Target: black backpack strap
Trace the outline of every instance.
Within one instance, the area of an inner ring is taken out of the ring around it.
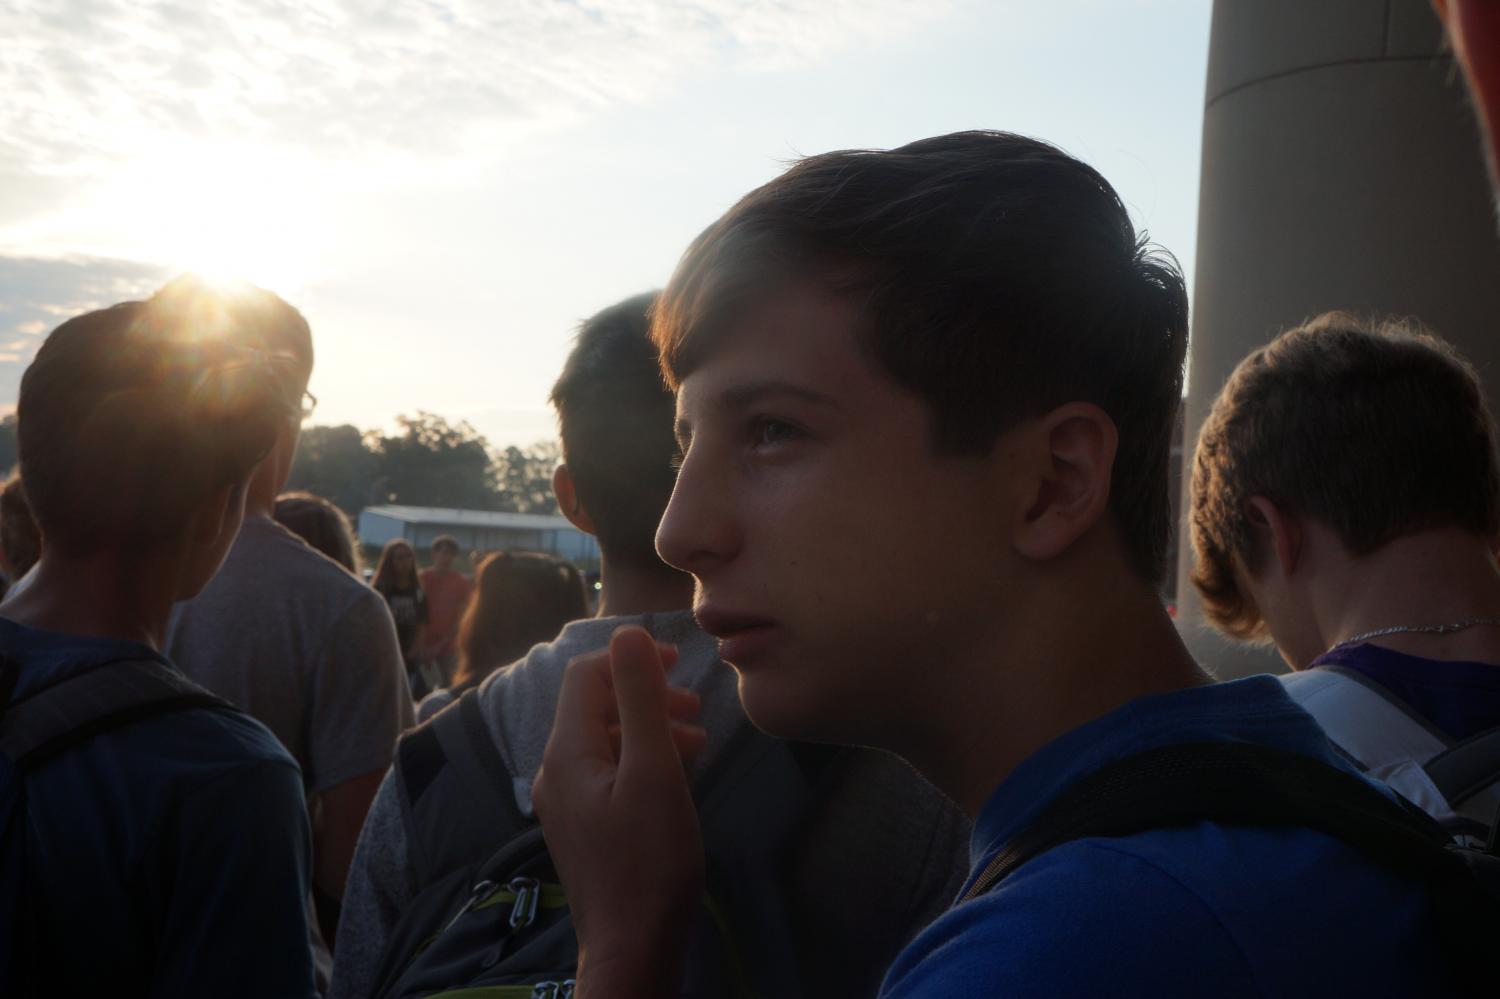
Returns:
[[[460,697],[452,714],[456,716],[453,722],[435,728],[450,762],[474,792],[474,804],[483,813],[482,821],[491,835],[510,835],[531,822],[521,813],[514,796],[514,776],[505,762],[485,720],[478,689],[472,689]]]
[[[1450,806],[1456,808],[1463,802],[1500,780],[1500,725],[1477,734],[1443,752],[1426,764],[1423,768]]]
[[[100,734],[161,714],[194,708],[234,711],[238,710],[159,661],[142,659],[112,661],[95,666],[7,705],[0,719],[0,751],[23,772],[36,768],[61,753]]]
[[[1025,862],[1054,847],[1079,838],[1125,836],[1149,830],[1208,822],[1244,826],[1301,826],[1332,835],[1401,874],[1445,879],[1463,866],[1445,849],[1449,838],[1439,825],[1413,806],[1403,806],[1364,781],[1302,754],[1250,744],[1213,742],[1174,745],[1133,755],[1081,779],[1052,801],[1035,822],[998,852],[959,901],[966,901],[988,891]]]
[[[430,881],[457,865],[485,855],[529,824],[514,800],[514,779],[487,727],[478,689],[471,689],[424,724],[402,736],[396,753],[396,771],[406,803],[406,823],[410,854],[422,881]],[[428,798],[430,789],[457,782]],[[456,800],[465,804],[461,813],[452,811]]]
[[[986,866],[958,902],[970,901],[990,890],[1027,861],[1065,842],[1088,837],[1113,837],[1204,822],[1253,827],[1303,827],[1333,836],[1395,875],[1423,886],[1427,890],[1435,934],[1466,974],[1482,973],[1492,978],[1500,957],[1493,945],[1500,928],[1500,900],[1495,893],[1494,857],[1455,846],[1441,825],[1403,798],[1393,800],[1362,779],[1298,753],[1249,744],[1216,742],[1170,746],[1131,756],[1081,779],[1047,806],[1035,822],[1005,846]]]

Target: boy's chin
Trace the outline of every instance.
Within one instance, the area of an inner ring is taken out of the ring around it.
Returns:
[[[751,722],[764,733],[777,738],[804,742],[848,744],[858,742],[828,707],[806,692],[771,682],[770,678],[761,675],[747,676],[740,674],[739,693],[742,705]]]

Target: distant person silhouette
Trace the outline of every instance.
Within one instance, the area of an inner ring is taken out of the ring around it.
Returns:
[[[371,582],[371,587],[385,599],[396,627],[398,643],[402,653],[409,684],[415,698],[422,698],[431,690],[437,677],[430,664],[421,658],[422,640],[428,624],[429,608],[419,575],[415,548],[404,539],[393,539],[384,546]]]
[[[447,686],[452,682],[458,656],[457,639],[460,619],[469,603],[475,583],[453,567],[461,548],[456,539],[448,535],[439,535],[431,544],[432,565],[420,573],[420,583],[427,603],[428,625],[422,639],[419,657],[433,665],[440,679],[440,686]]]

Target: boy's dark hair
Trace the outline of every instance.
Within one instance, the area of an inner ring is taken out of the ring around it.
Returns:
[[[220,487],[244,485],[272,445],[281,426],[299,411],[285,372],[299,364],[266,335],[267,331],[301,323],[301,316],[273,294],[251,287],[223,293],[176,281],[146,302],[129,302],[82,315],[63,323],[48,336],[22,378],[18,406],[18,436],[21,468],[34,515],[49,548],[76,553],[105,548],[146,548],[182,532],[186,516]]]
[[[177,322],[208,329],[233,327],[233,338],[238,342],[254,346],[275,359],[274,371],[285,395],[299,408],[314,365],[314,350],[309,325],[300,312],[273,293],[244,282],[212,282],[193,274],[184,274],[169,282],[153,295],[151,302],[156,309],[174,314]]]
[[[311,547],[341,565],[353,574],[359,575],[362,569],[358,543],[352,524],[342,509],[327,499],[306,491],[290,491],[277,496],[273,512],[274,519],[301,538]]]
[[[435,553],[440,550],[447,549],[455,556],[459,554],[461,549],[457,540],[453,537],[449,535],[440,535],[431,542],[430,550]]]
[[[1427,528],[1454,527],[1494,540],[1500,533],[1500,464],[1497,460],[1495,426],[1477,373],[1452,347],[1412,322],[1367,323],[1343,313],[1328,313],[1279,336],[1241,361],[1217,398],[1198,438],[1190,486],[1190,527],[1197,560],[1191,577],[1210,621],[1232,636],[1255,637],[1265,631],[1258,607],[1237,582],[1236,569],[1255,571],[1263,558],[1246,517],[1246,500],[1259,494],[1287,511],[1312,518],[1332,529],[1353,556],[1366,554],[1401,536]]]
[[[674,486],[674,398],[662,380],[656,352],[648,336],[648,313],[658,295],[654,292],[631,297],[596,314],[581,325],[572,351],[550,397],[558,411],[563,453],[578,496],[593,522],[602,553],[610,560],[642,566],[661,566],[654,547],[655,532]]]
[[[656,308],[653,332],[668,380],[674,387],[701,362],[717,334],[748,304],[787,280],[810,277],[861,302],[860,342],[894,380],[923,398],[933,413],[935,447],[950,453],[983,453],[1016,423],[1070,401],[1093,401],[1111,417],[1120,433],[1109,501],[1138,574],[1157,583],[1163,578],[1171,525],[1167,475],[1171,437],[1180,398],[1187,329],[1187,295],[1174,261],[1155,252],[1134,230],[1118,194],[1098,172],[1044,142],[1007,133],[975,131],[922,140],[891,151],[841,151],[810,157],[745,197],[690,245]]]

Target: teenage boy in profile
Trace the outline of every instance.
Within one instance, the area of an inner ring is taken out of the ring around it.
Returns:
[[[759,745],[736,695],[734,674],[719,658],[715,641],[693,621],[693,579],[659,559],[653,539],[674,485],[673,397],[661,380],[657,352],[648,336],[648,311],[657,298],[655,292],[620,301],[584,322],[550,398],[558,411],[563,460],[552,480],[560,509],[575,525],[599,539],[602,587],[598,616],[569,623],[554,641],[534,646],[522,659],[497,671],[473,693],[505,769],[514,777],[516,804],[530,816],[530,788],[549,736],[568,661],[607,648],[613,631],[623,626],[640,627],[677,648],[676,678],[691,691],[712,730],[692,775],[701,786],[726,777],[716,765]],[[774,953],[796,967],[751,967],[751,973],[789,975],[811,996],[869,996],[888,960],[950,900],[961,876],[967,823],[942,796],[889,754],[846,750],[820,766],[815,795],[791,834],[773,832],[775,806],[766,785],[731,775],[716,787],[733,789],[745,799],[747,839],[788,838],[777,889],[795,938],[795,954]],[[377,983],[380,962],[420,893],[450,869],[479,862],[502,846],[467,783],[410,762],[425,758],[415,748],[439,726],[457,721],[458,704],[410,735],[370,812],[351,871],[331,994],[336,999],[371,995]],[[769,789],[781,800],[796,797],[794,782],[784,780]],[[725,912],[730,921],[746,918],[737,899]],[[450,917],[444,910],[438,924],[417,934],[419,939],[441,930]]]
[[[1167,464],[1188,326],[1182,277],[1139,239],[1117,194],[1099,173],[1044,143],[1004,133],[969,132],[926,140],[886,152],[841,152],[812,157],[746,197],[692,243],[663,295],[653,330],[676,395],[681,474],[656,539],[663,558],[697,577],[696,615],[739,674],[739,695],[755,724],[776,735],[879,746],[901,754],[975,818],[969,895],[926,929],[897,957],[882,986],[886,996],[1447,994],[1449,971],[1426,924],[1428,896],[1338,840],[1307,828],[1194,823],[1121,836],[1072,839],[988,885],[999,851],[1063,792],[1113,762],[1158,747],[1255,745],[1349,775],[1315,724],[1269,676],[1213,685],[1182,645],[1158,595],[1170,527]],[[572,664],[534,798],[570,897],[583,951],[579,995],[671,995],[701,871],[695,815],[682,777],[661,660],[645,634],[620,631],[609,652]]]
[[[1366,324],[1335,312],[1282,334],[1241,361],[1216,399],[1199,436],[1191,478],[1190,520],[1196,563],[1192,576],[1209,621],[1234,638],[1272,640],[1294,673],[1283,680],[1294,699],[1320,721],[1333,743],[1458,834],[1484,839],[1500,805],[1500,770],[1493,751],[1472,759],[1488,764],[1478,771],[1460,761],[1461,754],[1486,752],[1479,740],[1500,725],[1500,587],[1494,549],[1500,532],[1500,466],[1496,453],[1496,430],[1478,375],[1449,345],[1410,326]]]
[[[0,719],[6,755],[52,691],[51,713],[88,715],[116,687],[96,685],[108,673],[137,689],[151,678],[189,698],[204,698],[160,652],[172,603],[196,594],[216,572],[239,531],[249,480],[299,400],[283,394],[277,375],[283,360],[260,334],[268,326],[301,318],[270,292],[247,288],[226,297],[178,280],[146,302],[128,302],[71,319],[51,332],[22,378],[18,403],[20,459],[31,507],[47,542],[27,587],[0,606],[0,645],[9,697]],[[116,717],[112,726],[63,730],[71,746],[25,773],[24,836],[5,845],[24,852],[26,891],[19,925],[4,925],[0,981],[22,995],[305,997],[315,995],[305,907],[312,866],[308,824],[298,766],[263,725],[238,711],[199,706]]]

